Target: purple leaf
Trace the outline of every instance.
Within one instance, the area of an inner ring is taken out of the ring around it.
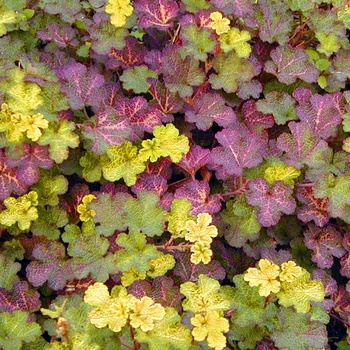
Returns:
[[[38,182],[40,174],[40,168],[45,169],[50,169],[54,164],[53,160],[49,157],[48,150],[48,146],[41,146],[35,143],[33,144],[23,144],[23,148],[19,146],[7,152],[8,159],[6,160],[6,164],[12,168],[17,166],[16,172],[18,179],[26,185],[30,186]]]
[[[310,84],[316,82],[319,76],[319,71],[311,61],[305,50],[297,47],[292,47],[287,45],[285,46],[279,46],[275,49],[271,51],[271,55],[272,61],[268,61],[265,65],[265,71],[276,75],[279,81],[288,85],[293,84],[298,78]]]
[[[128,121],[135,131],[145,131],[152,134],[154,127],[162,124],[162,112],[155,108],[156,107],[149,106],[147,100],[141,96],[137,96],[130,99],[124,98],[120,98],[116,101],[115,106],[119,117],[123,118]]]
[[[16,171],[16,169],[6,165],[7,160],[1,148],[0,150],[0,200],[3,200],[10,196],[12,193],[16,195],[21,195],[27,192],[28,186],[22,183],[18,178]]]
[[[273,127],[275,123],[274,118],[272,114],[265,114],[257,110],[256,103],[254,100],[249,100],[243,104],[242,111],[243,116],[247,126],[250,130],[259,134],[264,130]]]
[[[173,307],[180,311],[181,309],[181,302],[182,296],[179,291],[179,288],[170,277],[164,276],[159,277],[155,277],[151,283],[145,280],[139,280],[134,282],[128,289],[128,293],[132,294],[140,299],[144,296],[151,297],[156,303],[160,303],[164,307]]]
[[[340,286],[337,293],[333,294],[332,297],[335,303],[334,311],[338,313],[340,317],[346,320],[350,317],[350,293],[346,291],[345,287],[344,286]]]
[[[153,96],[154,100],[149,103],[158,108],[165,114],[169,114],[166,119],[163,116],[163,122],[172,122],[173,118],[172,113],[176,113],[182,111],[184,103],[184,101],[175,93],[170,92],[168,88],[157,79],[153,78],[146,79],[150,84],[149,92]]]
[[[249,189],[246,195],[248,204],[260,207],[257,214],[258,219],[261,225],[265,227],[268,227],[276,225],[281,217],[282,213],[288,214],[292,214],[296,208],[296,204],[295,200],[292,196],[293,191],[291,187],[285,184],[281,181],[277,181],[271,185],[263,178],[259,178],[249,183]]]
[[[32,289],[29,289],[28,283],[25,281],[20,281],[18,280],[14,282],[13,288],[9,291],[4,288],[0,288],[0,308],[1,312],[11,312],[19,310],[24,311],[33,312],[39,310],[41,304],[40,299],[40,294],[36,291]]]
[[[212,3],[221,11],[226,14],[232,14],[232,13],[237,17],[244,17],[248,15],[253,13],[253,9],[252,2],[249,0],[237,0],[233,1],[229,0],[211,0]]]
[[[126,45],[123,49],[119,50],[112,48],[109,55],[109,60],[106,62],[107,68],[115,70],[121,68],[125,69],[135,67],[133,66],[139,65],[143,63],[144,57],[147,51],[144,45],[143,45],[135,38],[131,36],[127,36],[125,40]]]
[[[60,48],[64,48],[68,46],[74,47],[78,45],[79,41],[76,39],[77,35],[77,31],[70,26],[57,23],[58,22],[50,22],[46,27],[46,28],[37,32],[38,38],[45,41],[52,41]]]
[[[63,67],[56,70],[56,74],[61,82],[61,89],[68,97],[71,108],[77,110],[82,108],[85,106],[97,106],[100,102],[100,94],[99,90],[105,82],[104,77],[90,69],[90,70],[83,64],[75,62],[71,62]]]
[[[155,0],[151,1],[143,0],[134,0],[134,7],[135,11],[138,15],[139,19],[139,23],[141,27],[146,28],[154,27],[161,31],[166,31],[169,27],[173,25],[173,21],[177,15],[179,10],[179,6],[175,0]]]
[[[348,253],[342,257],[340,263],[342,267],[341,266],[340,273],[344,276],[350,278],[350,234],[348,231],[344,236],[342,242],[343,247],[347,250]]]
[[[331,268],[333,264],[333,257],[341,258],[346,252],[341,244],[342,238],[341,234],[332,227],[318,228],[316,226],[310,225],[308,230],[304,232],[304,240],[305,244],[308,249],[312,250],[312,261],[317,263],[318,267],[322,269]]]
[[[210,188],[208,183],[204,181],[193,180],[187,183],[181,187],[176,190],[174,196],[176,198],[184,198],[188,200],[192,203],[192,207],[191,214],[194,215],[205,212],[211,214],[217,213],[221,208],[220,196],[216,194],[210,196]]]
[[[89,145],[89,149],[98,155],[104,154],[111,145],[120,145],[127,140],[131,132],[130,127],[130,123],[126,117],[119,116],[113,107],[107,107],[103,110],[101,110],[93,117],[83,123],[80,127],[85,138],[92,141]]]
[[[345,107],[342,101],[342,92],[337,92],[330,94],[321,95],[317,94],[312,95],[312,93],[309,89],[303,88],[298,88],[294,91],[293,96],[299,103],[296,109],[298,115],[301,121],[306,123],[314,133],[325,139],[336,136],[338,132],[338,127],[342,121],[342,115],[346,112]]]
[[[327,197],[321,198],[315,198],[312,187],[304,187],[298,186],[296,193],[298,200],[304,205],[297,207],[297,216],[302,222],[306,223],[310,221],[314,220],[316,225],[322,227],[327,223],[330,218],[330,214],[328,212],[328,203],[329,201]]]
[[[216,138],[222,146],[214,148],[211,153],[211,161],[216,165],[222,165],[228,175],[243,175],[243,168],[251,168],[257,166],[262,162],[264,153],[267,145],[258,135],[254,134],[243,124],[237,124],[237,126],[233,129],[226,128],[219,132],[215,136]]]
[[[36,287],[42,286],[47,281],[49,287],[54,290],[62,290],[65,286],[67,281],[74,278],[69,261],[65,260],[65,248],[62,243],[54,241],[47,241],[36,245],[33,250],[32,255],[37,260],[30,262],[26,269],[26,274],[28,281]]]
[[[215,92],[201,94],[199,97],[194,99],[193,105],[189,106],[185,114],[187,121],[191,122],[196,124],[197,128],[204,131],[209,129],[215,121],[219,126],[226,127],[233,127],[235,124],[237,119],[234,111],[232,108],[225,105],[225,100],[219,94]]]
[[[172,167],[171,167],[173,163],[171,161],[168,157],[164,157],[154,163],[149,163],[146,169],[145,173],[150,174],[156,175],[160,177],[162,177],[168,180],[171,178],[172,174]]]
[[[133,186],[131,188],[132,191],[136,194],[141,190],[153,191],[157,193],[160,197],[167,191],[168,187],[166,179],[157,175],[151,174],[141,173],[138,177],[137,183]]]
[[[307,124],[302,122],[295,122],[293,121],[288,124],[291,134],[287,133],[284,133],[277,138],[277,146],[280,150],[285,152],[282,160],[288,164],[300,168],[305,164],[310,167],[315,166],[319,167],[327,163],[331,153],[331,149],[329,148],[327,143],[312,132]]]
[[[198,145],[194,145],[187,154],[185,154],[181,160],[177,165],[189,173],[193,178],[197,171],[208,163],[210,156],[210,150],[202,148],[202,147]]]

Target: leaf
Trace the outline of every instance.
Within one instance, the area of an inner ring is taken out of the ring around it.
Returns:
[[[141,273],[149,270],[151,261],[157,258],[161,254],[154,245],[150,245],[146,243],[146,235],[143,234],[137,231],[133,230],[128,233],[129,234],[123,233],[119,234],[116,243],[125,249],[117,251],[114,255],[116,259],[116,265],[118,269],[123,272],[130,270],[132,268]]]
[[[342,242],[343,247],[347,250],[348,253],[341,258],[340,263],[341,267],[340,272],[343,276],[345,276],[349,278],[350,274],[350,235],[349,233],[345,233]]]
[[[79,136],[73,132],[75,130],[75,126],[74,122],[68,122],[67,120],[63,120],[59,122],[50,123],[49,127],[45,130],[43,134],[38,141],[38,144],[42,146],[49,145],[49,152],[50,156],[57,164],[61,163],[68,158],[69,154],[69,148],[77,148],[79,144]]]
[[[205,76],[204,72],[199,66],[199,60],[189,57],[182,58],[177,46],[173,45],[163,52],[162,61],[162,67],[160,71],[163,75],[164,82],[169,91],[174,93],[177,92],[183,98],[191,96],[193,92],[193,86],[199,86],[204,82]]]
[[[81,109],[85,106],[95,106],[98,104],[99,96],[99,90],[105,82],[104,77],[92,70],[88,71],[87,67],[80,63],[72,62],[56,70],[56,74],[60,80],[62,90],[68,97],[71,108],[76,110]]]
[[[224,236],[228,243],[233,247],[240,248],[249,241],[252,242],[259,238],[261,226],[257,218],[257,209],[247,203],[245,195],[241,195],[235,200],[231,200],[226,203],[226,209],[220,213],[222,219],[225,224],[229,225],[225,227]]]
[[[1,312],[8,312],[21,311],[34,312],[39,310],[41,304],[40,299],[40,295],[35,289],[30,289],[28,283],[25,281],[20,281],[18,280],[13,283],[12,289],[8,290],[5,288],[0,288],[0,308]]]
[[[220,210],[221,206],[220,197],[218,194],[210,195],[210,189],[209,184],[205,181],[192,180],[181,187],[177,188],[175,192],[174,197],[180,199],[186,199],[191,202],[192,206],[190,213],[192,215],[196,215],[200,213],[205,212],[212,214],[216,213]]]
[[[298,200],[304,205],[298,206],[296,211],[298,219],[305,223],[314,220],[316,225],[322,227],[326,225],[330,219],[330,215],[328,211],[328,203],[329,201],[327,197],[321,198],[315,198],[313,188],[311,187],[304,187],[298,186],[296,193]]]
[[[304,232],[304,240],[306,247],[312,250],[312,261],[317,264],[319,268],[324,269],[331,268],[333,264],[333,257],[340,258],[345,255],[346,251],[342,246],[342,235],[335,228],[331,227],[327,227],[320,229],[310,225],[308,230]]]
[[[322,282],[316,280],[312,280],[310,275],[304,268],[302,275],[296,278],[291,282],[282,281],[281,291],[277,295],[279,302],[279,304],[285,307],[294,306],[297,313],[307,313],[310,309],[310,302],[313,301],[319,302],[323,301],[325,295],[325,291]]]
[[[168,220],[167,230],[175,236],[180,235],[184,228],[187,220],[188,220],[194,217],[190,216],[191,204],[189,200],[185,199],[175,199],[171,202],[171,211],[165,215],[166,222]]]
[[[6,165],[6,157],[3,151],[0,149],[0,200],[3,200],[10,196],[12,193],[16,195],[21,195],[27,192],[27,188],[28,186],[23,183],[18,179],[18,175],[16,173],[16,169]]]
[[[281,125],[285,124],[291,120],[297,120],[298,118],[295,107],[296,104],[294,99],[290,95],[285,92],[271,91],[266,94],[264,99],[258,100],[256,104],[257,110],[265,114],[273,114],[276,124]]]
[[[53,165],[53,160],[49,156],[48,151],[48,147],[42,146],[37,145],[39,144],[30,144],[24,143],[23,147],[19,146],[7,152],[8,159],[6,160],[6,164],[12,168],[17,167],[16,172],[18,179],[24,184],[29,186],[34,184],[38,182],[40,175],[40,169],[50,169]]]
[[[265,114],[258,111],[257,105],[254,100],[249,100],[243,104],[242,111],[244,119],[249,128],[253,132],[255,132],[260,135],[263,130],[271,128],[275,123],[273,116],[270,114]],[[262,99],[258,101],[263,101]]]
[[[238,57],[243,58],[249,58],[250,54],[252,50],[250,45],[246,42],[251,39],[249,32],[245,30],[241,31],[237,28],[233,27],[228,30],[228,32],[220,35],[218,41],[219,39],[221,49],[226,53],[234,50]]]
[[[326,328],[323,324],[317,321],[310,321],[310,314],[301,314],[293,312],[293,310],[289,308],[280,308],[277,316],[278,318],[278,329],[271,331],[271,337],[278,348],[285,348],[291,347],[302,350],[308,350],[311,348],[324,348],[327,346],[328,340]]]
[[[136,331],[136,340],[141,343],[147,343],[150,350],[169,350],[174,348],[186,350],[192,348],[192,339],[191,335],[190,330],[181,323],[181,318],[175,309],[169,307],[165,309],[165,315],[163,319],[155,322],[155,325],[153,329],[147,332],[142,332],[139,330]]]
[[[72,25],[75,20],[76,20],[76,16],[82,8],[80,2],[77,0],[73,0],[68,3],[66,1],[62,0],[41,0],[39,6],[44,9],[46,13],[57,15],[65,21]]]
[[[218,93],[212,92],[214,93],[205,93],[194,99],[194,103],[187,109],[185,115],[188,122],[195,123],[198,129],[203,131],[207,130],[212,127],[214,122],[223,127],[234,127],[237,121],[236,114],[233,109],[225,105],[225,100]]]
[[[211,159],[214,164],[223,166],[228,175],[235,175],[242,176],[244,168],[250,168],[255,167],[261,163],[265,150],[265,141],[261,139],[258,135],[254,134],[243,124],[239,124],[234,128],[226,128],[216,134],[215,137],[222,146],[214,148],[211,153]]]
[[[190,147],[190,151],[183,156],[181,160],[177,165],[186,171],[194,177],[197,171],[203,167],[209,162],[210,154],[210,150],[202,148],[202,147],[198,145],[194,145]]]
[[[177,17],[179,10],[179,6],[176,1],[172,0],[157,0],[152,2],[148,2],[144,0],[135,0],[134,3],[135,12],[138,14],[140,26],[145,29],[150,28],[156,28],[161,31],[165,31],[173,25],[173,20]]]
[[[165,225],[164,226],[165,216],[166,213],[159,204],[159,197],[153,192],[144,191],[140,191],[137,196],[137,199],[133,198],[127,199],[124,206],[124,210],[126,211],[125,224],[132,231],[141,231],[148,236],[152,237],[156,235],[156,236],[160,236],[164,231]]]
[[[130,99],[122,98],[117,99],[115,106],[119,118],[122,118],[128,122],[134,128],[134,132],[143,132],[145,131],[151,133],[155,127],[161,125],[162,121],[163,114],[157,109],[153,107],[148,105],[147,100],[141,96],[137,96]]]
[[[331,155],[331,151],[327,143],[312,132],[307,124],[303,122],[298,123],[293,121],[288,124],[292,134],[284,133],[277,138],[277,146],[281,151],[285,152],[282,159],[286,163],[299,169],[304,165],[311,167],[315,167],[319,168],[325,165]]]
[[[116,193],[113,197],[111,194],[101,192],[97,197],[89,206],[90,209],[95,211],[95,215],[92,220],[97,224],[95,228],[96,233],[109,237],[117,230],[124,231],[127,227],[125,222],[127,213],[124,207],[125,202],[131,197],[129,194],[120,192]]]
[[[94,17],[94,22],[89,28],[89,32],[91,39],[91,46],[92,50],[98,54],[102,55],[106,55],[110,53],[111,49],[120,50],[124,48],[125,44],[125,40],[129,32],[126,28],[117,28],[108,21],[98,18],[97,13]]]
[[[109,107],[98,111],[97,114],[79,126],[86,141],[87,148],[97,155],[101,155],[107,151],[109,147],[115,145],[120,146],[128,139],[131,133],[130,122],[125,116],[119,116],[114,108]]]
[[[4,312],[0,313],[0,346],[5,350],[14,350],[21,349],[24,342],[30,342],[34,340],[41,335],[41,328],[37,323],[33,322],[28,322],[29,313],[21,311],[15,311],[12,313]]]
[[[137,175],[143,172],[146,167],[143,161],[142,161],[137,153],[137,147],[132,145],[129,141],[125,141],[120,147],[115,145],[109,148],[106,154],[101,157],[101,162],[103,175],[106,180],[111,181],[116,181],[123,178],[127,186],[131,186],[135,184],[137,180]]]
[[[280,46],[272,50],[270,54],[272,61],[268,61],[265,65],[265,71],[272,74],[276,75],[279,81],[285,84],[290,85],[294,83],[298,78],[310,84],[316,82],[319,76],[319,72],[305,51],[297,47],[294,48],[288,45]]]
[[[118,28],[119,27],[123,27],[126,23],[127,17],[131,15],[133,12],[133,8],[131,4],[130,5],[130,0],[108,0],[105,10],[106,13],[111,14],[111,18],[110,20],[113,25]]]
[[[102,168],[100,162],[100,157],[96,154],[92,152],[88,151],[80,158],[79,163],[79,165],[83,167],[82,174],[82,175],[87,182],[95,182],[100,180],[102,175]]]
[[[146,65],[142,65],[132,68],[126,69],[120,77],[120,81],[123,82],[123,89],[130,90],[137,94],[142,93],[147,93],[150,86],[150,84],[146,81],[150,78],[158,78],[157,73],[150,69]]]
[[[190,311],[194,313],[207,312],[215,310],[227,310],[230,306],[230,302],[222,292],[221,294],[220,286],[219,282],[202,274],[198,276],[198,283],[188,282],[181,284],[180,288],[180,292],[187,298],[183,300],[182,304],[184,311]]]
[[[138,178],[138,183],[133,186],[132,187],[132,191],[136,194],[138,194],[138,192],[143,190],[151,192],[155,192],[161,197],[164,195],[168,188],[167,182],[165,178],[159,176],[154,174],[150,174],[142,173]]]
[[[214,90],[218,90],[222,89],[228,93],[232,93],[236,92],[240,84],[251,80],[255,74],[253,65],[247,60],[239,58],[233,51],[228,53],[220,53],[216,55],[213,61],[213,67],[216,73],[212,73],[209,77],[209,81],[211,85]]]
[[[270,43],[276,42],[282,46],[282,45],[286,44],[290,36],[293,18],[292,14],[287,5],[283,2],[274,0],[272,1],[264,0],[258,2],[251,14],[245,21],[245,24],[252,28],[259,28],[259,37],[262,41]]]
[[[306,123],[314,133],[325,139],[336,136],[338,132],[338,127],[342,120],[342,115],[345,111],[345,107],[342,101],[342,94],[339,92],[323,95],[315,94],[313,96],[310,90],[303,88],[298,88],[294,91],[293,95],[299,103],[297,110],[298,115],[301,121]]]
[[[216,42],[210,30],[204,27],[199,28],[194,24],[186,24],[182,29],[180,36],[184,43],[180,50],[180,53],[183,57],[190,56],[201,61],[205,61],[207,59],[208,53],[212,53],[216,45]]]
[[[160,277],[156,277],[151,281],[141,280],[135,281],[132,285],[128,287],[128,292],[136,297],[140,299],[144,296],[148,296],[152,298],[155,302],[160,303],[164,307],[171,307],[181,311],[181,302],[182,296],[179,292],[179,288],[170,277],[164,276]]]
[[[290,186],[286,185],[282,181],[278,181],[271,185],[270,186],[265,179],[259,178],[249,182],[249,189],[246,195],[248,204],[260,207],[257,213],[257,217],[261,226],[268,227],[276,225],[281,217],[282,213],[288,214],[292,214],[296,208],[296,204],[295,200],[292,196],[293,191]]]
[[[38,38],[45,41],[51,41],[55,43],[59,48],[64,48],[68,46],[75,47],[78,45],[78,40],[76,39],[77,35],[77,31],[69,26],[67,25],[60,24],[56,22],[52,22],[47,24],[46,28],[38,31],[37,34]]]
[[[96,282],[104,282],[108,280],[110,275],[116,272],[114,255],[107,255],[107,251],[110,245],[109,240],[96,234],[92,236],[82,235],[75,241],[70,243],[67,250],[68,254],[73,258],[70,263],[71,268],[75,278],[82,279],[91,276]]]
[[[0,278],[0,288],[3,288],[7,290],[11,290],[12,289],[14,284],[18,278],[17,274],[21,269],[21,264],[13,261],[15,259],[11,259],[7,258],[2,254],[0,254],[0,265],[1,269]]]
[[[74,278],[71,269],[69,260],[66,260],[65,248],[62,243],[54,241],[48,241],[36,244],[32,253],[34,260],[30,262],[26,269],[26,275],[29,282],[35,287],[42,286],[47,281],[49,287],[54,290],[62,290],[68,281]]]

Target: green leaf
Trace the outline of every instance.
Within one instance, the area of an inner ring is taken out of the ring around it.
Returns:
[[[228,310],[230,307],[230,300],[221,292],[220,287],[221,289],[220,283],[216,280],[205,275],[200,274],[198,278],[198,284],[191,282],[186,282],[180,285],[180,291],[187,298],[183,300],[182,304],[185,311],[189,310],[194,313],[207,312],[213,310]]]
[[[150,85],[147,81],[148,78],[157,78],[158,76],[156,72],[149,69],[146,65],[141,65],[133,68],[124,70],[120,78],[120,81],[123,82],[123,88],[127,90],[132,90],[135,94],[143,93],[147,93],[148,89],[149,89]]]
[[[63,175],[59,175],[55,176],[57,172],[53,169],[49,171],[41,171],[40,181],[31,188],[38,193],[38,197],[39,205],[42,206],[48,205],[53,206],[57,206],[59,202],[59,195],[66,193],[68,189],[68,181]]]
[[[245,195],[241,195],[235,200],[231,200],[226,203],[226,208],[221,212],[221,216],[224,223],[228,224],[229,226],[224,232],[225,239],[227,240],[229,244],[237,248],[241,247],[248,241],[252,242],[259,238],[259,234],[261,227],[258,221],[257,216],[257,208],[249,205],[246,200]]]
[[[92,152],[88,151],[80,159],[79,164],[83,167],[82,174],[85,180],[89,182],[96,182],[100,180],[102,175],[102,168],[100,162],[100,157],[96,154]]]
[[[172,124],[166,124],[166,126],[161,125],[154,128],[153,132],[155,139],[159,141],[158,147],[160,148],[162,156],[167,157],[168,155],[174,163],[178,163],[182,158],[183,154],[187,154],[189,151],[189,142],[188,138],[184,135],[179,135],[179,130]]]
[[[68,158],[69,154],[69,147],[74,148],[78,147],[79,143],[79,136],[73,132],[75,129],[75,123],[66,120],[62,120],[58,122],[51,122],[48,128],[44,130],[43,134],[38,141],[38,145],[49,145],[49,153],[51,158],[57,163],[61,163]]]
[[[135,339],[141,343],[147,343],[150,350],[166,350],[179,349],[183,350],[192,349],[192,338],[190,330],[181,323],[181,318],[175,309],[169,307],[165,309],[166,313],[163,319],[155,322],[155,326],[152,330],[147,332],[143,332],[139,329],[137,329]]]
[[[21,264],[17,262],[14,262],[13,260],[6,257],[2,254],[0,254],[0,287],[9,290],[13,287],[14,282],[18,279],[17,272],[21,270]]]
[[[178,199],[177,198],[172,201],[171,207],[171,211],[165,215],[165,219],[168,223],[167,230],[175,236],[181,236],[181,232],[184,230],[185,226],[187,220],[195,220],[195,217],[191,216],[190,213],[192,206],[191,202],[184,198]]]
[[[323,349],[327,346],[328,340],[326,328],[322,323],[315,321],[310,321],[310,314],[301,314],[295,313],[291,308],[280,308],[277,316],[278,318],[278,328],[272,331],[270,335],[279,349],[287,348],[288,349],[308,350],[311,348]]]
[[[56,205],[55,207],[47,207],[49,208],[38,207],[38,212],[39,216],[37,220],[31,225],[31,230],[35,235],[40,236],[44,236],[48,239],[55,240],[59,238],[61,233],[59,228],[64,227],[68,222],[68,217],[66,211]]]
[[[211,6],[210,5],[209,1],[205,0],[182,0],[186,7],[186,11],[194,13],[198,12],[198,11],[207,9]]]
[[[0,345],[3,350],[19,350],[24,342],[30,342],[41,335],[41,331],[40,326],[36,323],[32,322],[28,322],[29,313],[21,311],[14,311],[12,314],[7,312],[0,313]]]
[[[151,260],[157,259],[161,254],[154,245],[148,245],[146,242],[146,235],[136,231],[132,231],[127,234],[123,233],[119,234],[116,243],[126,249],[115,252],[115,256],[116,260],[116,265],[119,270],[123,272],[127,271],[133,268],[134,269],[141,273],[149,270],[151,266],[150,264]]]
[[[139,191],[137,199],[133,198],[127,199],[124,206],[126,213],[125,223],[131,231],[141,231],[148,236],[152,237],[156,235],[159,236],[164,232],[165,226],[165,215],[166,213],[160,205],[158,205],[159,199],[158,195],[156,193],[147,191]]]
[[[211,74],[209,78],[209,82],[211,83],[213,89],[217,90],[222,89],[228,93],[232,93],[236,92],[240,83],[249,81],[253,78],[254,74],[254,68],[252,64],[248,61],[244,59],[239,58],[235,52],[230,52],[226,54],[223,53],[216,55],[213,61],[213,67],[216,72]]]
[[[285,124],[291,120],[297,120],[299,119],[296,113],[295,105],[296,103],[295,101],[288,93],[275,91],[272,91],[266,94],[265,93],[265,98],[257,101],[256,106],[257,106],[257,110],[265,114],[273,114],[276,124],[281,125]]]
[[[291,282],[281,282],[281,291],[277,295],[279,300],[279,304],[285,306],[285,307],[294,306],[298,314],[299,313],[307,313],[310,309],[310,302],[313,301],[322,302],[325,296],[325,291],[322,282],[317,280],[310,280],[310,274],[305,270],[303,270],[303,274],[295,279]]]
[[[181,36],[184,38],[185,44],[181,47],[180,52],[183,57],[189,55],[199,60],[204,61],[207,59],[207,54],[213,51],[216,45],[216,41],[211,37],[212,34],[210,30],[204,27],[199,28],[194,24],[190,24],[183,27],[181,31]]]
[[[234,50],[237,56],[241,58],[248,58],[252,50],[250,45],[246,42],[251,39],[249,32],[244,30],[242,31],[235,27],[230,29],[227,33],[222,34],[219,38],[221,49],[226,53]]]
[[[101,156],[101,162],[103,175],[105,179],[113,182],[123,178],[127,186],[131,186],[135,184],[137,180],[137,175],[141,173],[145,170],[146,166],[137,153],[138,152],[137,147],[132,145],[130,141],[126,141],[120,146],[114,145],[108,149],[107,154]]]
[[[319,31],[321,32],[316,32],[315,37],[319,40],[320,44],[315,48],[321,53],[323,53],[327,56],[329,56],[336,52],[340,49],[341,45],[341,44],[337,35],[333,33],[328,34],[323,31]]]
[[[70,256],[73,257],[71,264],[73,272],[76,278],[80,279],[85,278],[90,275],[95,281],[104,282],[109,279],[109,274],[113,274],[116,273],[115,260],[113,255],[108,255],[107,251],[110,245],[109,240],[96,234],[94,235],[82,235],[68,246],[67,251]]]

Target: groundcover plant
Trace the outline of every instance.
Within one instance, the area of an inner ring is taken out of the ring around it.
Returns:
[[[112,349],[154,350],[247,349],[271,350],[350,349],[350,85],[350,2],[341,0],[30,0],[0,0],[0,348],[5,350]]]

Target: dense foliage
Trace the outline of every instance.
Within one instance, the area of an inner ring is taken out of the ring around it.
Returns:
[[[350,89],[350,2],[341,0],[0,0],[0,348],[5,350],[106,349],[124,350],[251,349],[267,350],[350,349]]]

